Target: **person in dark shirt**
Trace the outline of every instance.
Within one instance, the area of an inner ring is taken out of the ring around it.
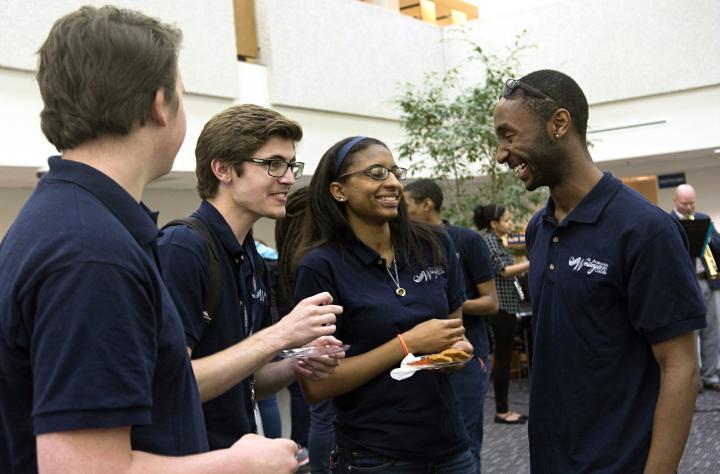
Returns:
[[[489,385],[489,345],[487,318],[497,313],[499,306],[495,283],[495,273],[490,254],[486,244],[478,233],[470,229],[452,225],[447,221],[442,219],[443,191],[435,181],[430,179],[419,179],[405,186],[404,193],[409,215],[413,220],[444,228],[453,240],[463,271],[467,300],[462,304],[463,324],[466,330],[465,335],[474,347],[473,359],[465,365],[464,369],[453,375],[451,380],[460,404],[464,422],[469,438],[471,450],[478,465],[477,473],[481,472],[480,456],[483,437],[483,419],[484,401]]]
[[[204,224],[213,240],[222,276],[222,285],[219,303],[215,309],[204,307],[210,282],[208,245],[202,235],[193,228],[183,225],[166,227],[159,241],[159,256],[164,279],[183,321],[187,342],[202,401],[210,449],[227,448],[243,435],[255,432],[254,402],[280,390],[300,376],[323,378],[336,367],[337,359],[333,357],[273,360],[281,350],[299,347],[313,342],[322,345],[340,343],[330,335],[335,331],[335,319],[343,309],[333,303],[329,293],[320,291],[300,302],[276,323],[272,325],[270,273],[257,250],[251,228],[261,217],[276,219],[284,216],[288,192],[302,172],[303,164],[295,160],[295,144],[303,137],[300,125],[275,111],[252,104],[231,106],[211,118],[201,132],[196,147],[196,172],[201,205],[192,216]]]
[[[49,172],[42,178],[0,245],[0,473],[148,472],[186,472],[231,473],[241,466],[250,473],[294,473],[296,445],[289,441],[247,436],[224,451],[209,454],[198,390],[186,350],[182,324],[158,269],[156,216],[140,202],[146,184],[169,172],[186,133],[182,80],[178,68],[181,31],[133,10],[85,6],[57,20],[40,49],[37,79],[43,100],[41,127],[48,140],[63,154],[49,159]]]
[[[324,154],[310,184],[308,213],[299,256],[300,262],[295,280],[295,300],[327,290],[336,303],[343,306],[343,316],[338,319],[336,336],[350,346],[347,356],[327,379],[317,382],[301,381],[306,398],[312,403],[332,397],[335,410],[336,453],[335,460],[339,473],[369,470],[376,472],[438,472],[458,474],[475,474],[476,466],[470,451],[458,404],[447,374],[423,370],[404,380],[394,380],[389,374],[409,352],[417,355],[437,352],[452,347],[472,352],[472,346],[464,337],[460,310],[465,299],[462,273],[451,239],[441,230],[409,221],[402,193],[406,170],[397,166],[387,146],[378,140],[365,137],[351,137],[338,142]]]
[[[587,147],[588,101],[575,80],[558,71],[542,70],[506,82],[494,112],[494,125],[498,141],[497,162],[508,166],[530,191],[548,185],[551,198],[527,225],[526,238],[530,261],[529,282],[532,303],[534,348],[530,392],[529,435],[532,473],[579,473],[600,472],[635,473],[676,473],[688,436],[699,379],[695,331],[704,327],[706,312],[682,228],[676,220],[594,164]]]

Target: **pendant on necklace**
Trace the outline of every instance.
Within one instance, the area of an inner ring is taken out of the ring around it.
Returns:
[[[406,291],[404,288],[400,287],[399,286],[396,290],[396,294],[401,297],[403,297],[406,295]]]

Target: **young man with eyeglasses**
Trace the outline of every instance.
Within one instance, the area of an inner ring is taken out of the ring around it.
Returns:
[[[199,136],[196,148],[198,191],[203,202],[192,216],[203,224],[212,239],[222,274],[222,289],[216,309],[205,307],[212,284],[210,262],[212,250],[200,232],[188,226],[178,225],[166,228],[159,242],[159,255],[164,278],[184,323],[187,343],[203,406],[210,449],[220,449],[232,444],[242,435],[256,431],[253,409],[255,400],[277,392],[300,376],[316,380],[326,377],[338,363],[336,358],[288,359],[271,362],[281,350],[310,344],[340,344],[331,335],[335,330],[335,321],[342,308],[333,304],[329,293],[321,293],[305,299],[275,325],[270,325],[270,286],[262,259],[256,249],[252,233],[252,225],[262,217],[277,219],[284,217],[288,191],[302,172],[303,164],[295,160],[295,144],[303,137],[300,125],[274,111],[254,105],[232,106],[210,119]]]
[[[601,172],[592,161],[586,142],[588,103],[576,81],[557,71],[541,70],[507,83],[493,115],[498,140],[497,161],[511,168],[529,191],[547,185],[551,194],[546,206],[532,218],[525,232],[530,262],[529,283],[533,305],[534,356],[530,392],[529,441],[532,473],[576,472],[676,473],[689,432],[698,382],[698,365],[694,331],[705,326],[705,309],[682,228],[673,218],[608,173]]]

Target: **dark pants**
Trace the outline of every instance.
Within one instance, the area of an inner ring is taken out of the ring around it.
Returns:
[[[335,456],[335,469],[337,474],[349,474],[365,472],[388,474],[475,474],[477,467],[469,450],[457,455],[436,463],[411,462],[398,460],[368,452],[351,451],[338,447]]]
[[[495,348],[494,353],[494,362],[492,374],[494,393],[497,413],[504,413],[509,411],[508,400],[508,394],[512,346],[517,323],[515,314],[507,313],[501,309],[496,315],[491,317],[491,326],[493,331]]]
[[[477,473],[481,473],[481,461],[480,456],[483,438],[483,410],[485,397],[489,387],[489,355],[481,358],[474,358],[466,364],[462,370],[452,375],[450,379],[460,405],[460,410],[467,433],[472,455],[477,464]]]
[[[288,386],[288,390],[290,394],[291,428],[291,439],[298,444],[302,446],[308,446],[308,437],[310,422],[309,408],[303,397],[301,389],[297,381]]]
[[[263,428],[263,433],[266,438],[280,438],[282,435],[282,431],[281,420],[277,396],[274,394],[264,399],[257,401]]]
[[[309,442],[308,446],[310,459],[310,465],[312,474],[330,474],[330,457],[335,444],[335,434],[334,427],[335,411],[331,400],[326,400],[310,406],[310,421]]]

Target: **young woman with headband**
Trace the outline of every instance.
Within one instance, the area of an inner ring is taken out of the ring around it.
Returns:
[[[397,166],[387,146],[374,138],[354,137],[339,141],[324,154],[310,184],[309,207],[295,285],[296,300],[321,288],[333,295],[333,303],[343,306],[343,314],[338,318],[336,336],[352,346],[332,376],[322,381],[303,384],[304,393],[311,403],[333,397],[336,411],[336,461],[339,474],[366,469],[387,473],[438,472],[449,474],[475,474],[476,470],[454,394],[447,374],[423,370],[402,381],[392,379],[389,374],[409,351],[416,355],[438,352],[452,347],[471,352],[472,347],[463,336],[461,306],[465,298],[462,272],[449,236],[427,226],[410,222],[404,201],[402,181],[407,171]]]

